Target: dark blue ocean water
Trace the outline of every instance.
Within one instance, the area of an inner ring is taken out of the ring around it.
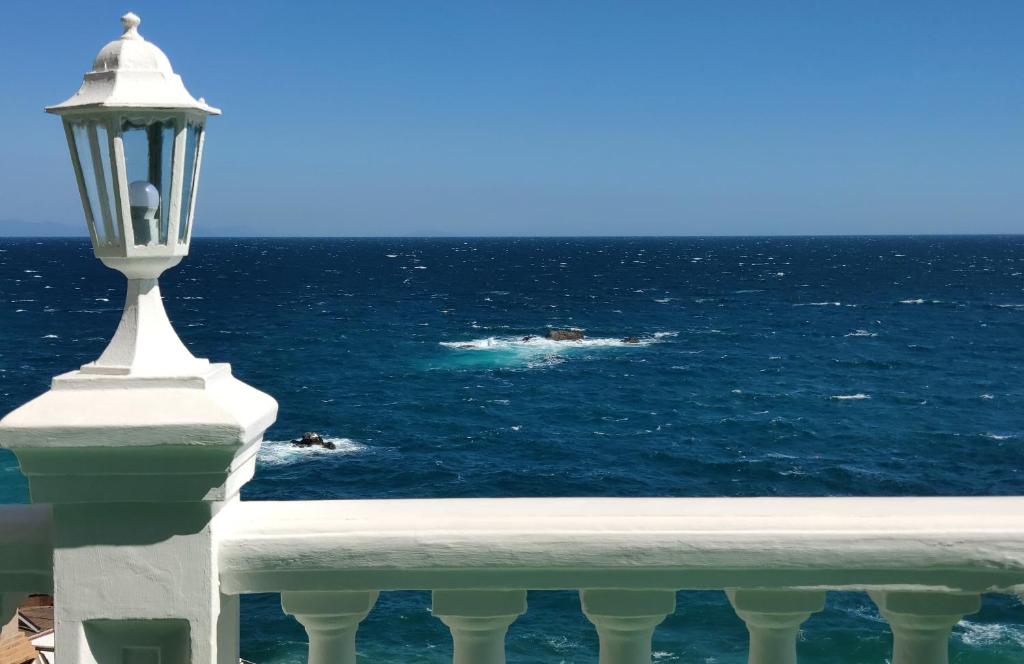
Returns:
[[[959,495],[1024,493],[1024,236],[963,238],[529,239],[195,240],[190,257],[162,279],[168,312],[194,354],[232,363],[236,375],[278,398],[282,413],[267,439],[282,442],[309,429],[337,440],[337,452],[296,451],[279,442],[266,443],[256,478],[242,492],[247,500],[427,496]],[[50,377],[97,357],[116,325],[123,296],[123,279],[94,260],[85,240],[0,240],[0,411],[6,412],[46,389]],[[744,662],[745,632],[720,593],[682,593],[678,610],[656,634],[657,662]],[[370,661],[441,662],[451,655],[447,630],[428,614],[428,594],[388,593],[362,628],[360,649]],[[595,659],[596,640],[572,593],[530,593],[530,610],[510,630],[509,649],[513,662],[587,662]],[[800,646],[804,662],[882,662],[891,637],[869,602],[857,593],[832,593],[828,609],[806,623]],[[982,612],[955,628],[955,662],[1012,662],[1024,657],[1024,607],[1007,597],[991,596]],[[256,596],[244,602],[243,656],[262,662],[302,659],[305,635],[279,608],[277,596]],[[10,455],[0,450],[0,501],[27,501],[25,486]],[[520,340],[550,327],[583,327],[589,339],[581,344]],[[626,335],[638,335],[641,344],[623,344]]]

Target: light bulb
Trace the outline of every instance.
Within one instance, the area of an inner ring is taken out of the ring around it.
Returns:
[[[134,239],[135,245],[147,245],[152,243],[158,238],[156,214],[160,205],[160,195],[158,190],[152,183],[140,180],[130,183],[128,189]]]
[[[146,181],[139,180],[129,184],[129,202],[134,216],[136,208],[142,208],[145,212],[145,216],[148,217],[155,213],[159,207],[160,201],[160,194],[156,187],[152,184]]]

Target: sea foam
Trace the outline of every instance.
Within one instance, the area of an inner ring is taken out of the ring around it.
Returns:
[[[324,441],[335,444],[335,449],[331,450],[316,446],[306,447],[297,447],[289,441],[263,441],[257,457],[257,462],[265,466],[281,466],[319,458],[330,455],[346,455],[365,451],[368,447],[348,438],[324,437]]]
[[[508,336],[493,336],[465,341],[440,342],[440,345],[450,349],[480,351],[518,351],[523,350],[530,351],[555,352],[575,349],[648,346],[676,333],[668,332],[642,337],[635,343],[629,343],[619,338],[603,337],[587,338],[580,340],[555,341],[539,336],[512,337]]]
[[[1019,626],[995,623],[984,623],[961,620],[952,634],[966,645],[976,647],[989,647],[1001,644],[1019,646],[1024,646],[1024,631]]]

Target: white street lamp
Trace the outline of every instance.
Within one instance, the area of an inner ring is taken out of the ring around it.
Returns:
[[[194,372],[203,361],[195,359],[178,339],[164,312],[156,279],[163,271],[177,264],[189,251],[207,116],[221,112],[190,95],[164,53],[138,33],[139,17],[130,12],[121,18],[124,34],[101,49],[78,92],[69,99],[46,110],[62,117],[68,144],[95,255],[108,266],[122,272],[129,280],[124,318],[109,346],[97,361],[82,367],[85,372],[112,374],[160,374]]]
[[[51,389],[0,419],[0,446],[13,451],[28,482],[32,501],[52,505],[53,587],[61,598],[55,610],[55,648],[67,662],[148,661],[237,662],[238,598],[220,593],[214,517],[237,500],[240,489],[254,474],[259,446],[278,409],[273,398],[233,377],[230,365],[194,358],[175,334],[164,310],[156,278],[188,253],[206,117],[219,111],[190,96],[164,54],[138,34],[139,17],[129,13],[122,18],[125,33],[100,51],[80,90],[68,101],[46,109],[62,117],[95,255],[128,278],[126,305],[118,329],[99,360],[53,378]]]

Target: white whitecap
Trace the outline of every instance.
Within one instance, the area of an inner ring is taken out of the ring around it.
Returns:
[[[834,395],[829,398],[835,400],[864,400],[871,399],[871,396],[863,393],[855,393],[857,394],[845,395]]]
[[[452,341],[440,342],[441,346],[457,350],[484,351],[509,351],[552,352],[576,349],[647,346],[657,342],[662,337],[640,337],[637,343],[629,343],[620,338],[600,337],[558,341],[539,336],[528,335],[523,337],[495,336],[464,341]]]
[[[335,444],[335,450],[330,450],[319,447],[297,447],[289,441],[263,441],[257,457],[258,463],[268,466],[276,466],[287,465],[329,455],[346,455],[365,451],[368,447],[348,438],[325,437],[323,441]]]
[[[958,623],[953,635],[966,645],[976,647],[989,647],[1001,644],[1011,644],[1015,646],[1024,646],[1024,628],[1019,626],[996,623],[983,623],[964,620]]]
[[[878,334],[862,329],[858,329],[844,335],[846,337],[876,337]]]

